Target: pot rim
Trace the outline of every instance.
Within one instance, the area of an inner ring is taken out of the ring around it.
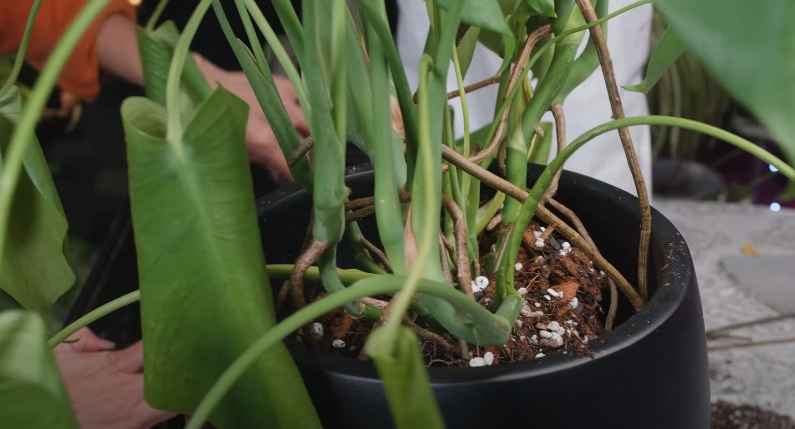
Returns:
[[[542,376],[576,367],[613,354],[632,346],[661,327],[681,305],[694,282],[695,273],[690,253],[684,239],[674,225],[652,206],[652,224],[651,247],[664,248],[666,255],[666,265],[649,277],[656,280],[658,286],[651,298],[642,309],[609,332],[590,342],[593,358],[571,350],[566,354],[557,352],[541,358],[474,368],[462,367],[436,367],[428,368],[430,379],[434,385],[476,383]],[[364,362],[327,352],[308,350],[301,344],[288,339],[294,345],[291,349],[303,356],[318,360],[324,370],[346,378],[357,379],[367,379],[378,378],[373,362]],[[564,171],[560,179],[560,187],[575,186],[586,188],[588,192],[597,192],[614,201],[620,208],[638,216],[639,210],[637,197],[609,184],[571,171]],[[279,204],[286,204],[293,198],[301,198],[301,193],[308,192],[294,182],[264,196],[257,201],[257,216],[261,217],[266,208]],[[346,169],[346,179],[372,175],[372,166],[368,164]],[[650,260],[649,269],[655,269]]]

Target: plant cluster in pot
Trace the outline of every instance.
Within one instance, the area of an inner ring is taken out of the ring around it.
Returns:
[[[0,358],[0,396],[12,395],[30,408],[0,407],[0,418],[35,428],[37,405],[56,404],[49,428],[76,428],[47,346],[57,345],[86,324],[139,299],[143,334],[146,399],[153,407],[191,415],[187,428],[198,429],[208,420],[218,429],[246,427],[468,427],[525,422],[543,427],[706,428],[709,423],[709,397],[704,330],[695,276],[684,240],[670,223],[651,209],[627,127],[648,124],[680,127],[706,133],[750,151],[795,180],[795,170],[773,155],[730,133],[694,121],[662,116],[624,118],[602,27],[608,20],[650,0],[607,14],[607,0],[427,1],[430,26],[416,94],[411,93],[380,1],[356,0],[352,11],[343,0],[303,0],[301,21],[288,0],[273,0],[302,71],[294,67],[254,0],[236,1],[251,47],[234,38],[219,0],[201,0],[181,35],[172,24],[138,32],[148,96],[128,98],[121,107],[127,139],[130,192],[140,289],[86,314],[46,342],[40,315],[51,297],[30,284],[12,285],[7,280],[36,255],[15,252],[13,264],[1,258],[4,289],[29,310],[0,314],[0,337],[9,347]],[[633,89],[646,91],[686,45],[694,51],[738,99],[762,116],[773,105],[786,110],[795,98],[758,101],[768,82],[735,85],[745,68],[719,69],[729,52],[741,56],[771,40],[750,34],[744,44],[732,44],[735,28],[723,24],[765,14],[743,4],[727,7],[721,1],[654,0],[678,32],[654,51],[646,80]],[[210,89],[187,54],[191,39],[211,5],[279,141],[296,183],[254,205],[244,140],[246,105],[223,88]],[[33,126],[67,54],[107,0],[90,0],[55,50],[17,123],[10,123],[8,150],[4,152],[0,201],[0,250],[27,250],[24,236],[10,233],[21,208],[11,204],[13,193],[41,195],[54,213],[62,215],[40,151],[25,152],[33,139]],[[639,199],[591,179],[561,172],[567,158],[596,135],[618,130],[637,186]],[[468,130],[466,96],[463,80],[477,42],[500,53],[505,60],[494,82],[502,95],[493,123],[481,131]],[[603,73],[615,119],[565,143],[563,99],[597,68]],[[256,30],[260,30],[286,72],[307,115],[312,137],[301,142],[279,100]],[[345,176],[345,142],[350,140],[370,158],[373,167]],[[780,113],[763,118],[788,152],[795,146]],[[447,99],[462,97],[465,136],[455,139]],[[535,165],[552,150],[551,125],[540,121],[549,109],[555,118],[557,156],[546,166]],[[3,86],[2,112],[20,113],[17,93]],[[459,90],[448,95],[446,81],[451,68],[457,77]],[[55,266],[64,249],[62,240],[47,253]],[[702,41],[699,27],[710,24],[714,38]],[[540,81],[532,88],[527,76],[531,68]],[[581,55],[577,50],[586,34],[590,41]],[[785,29],[771,25],[763,33]]]

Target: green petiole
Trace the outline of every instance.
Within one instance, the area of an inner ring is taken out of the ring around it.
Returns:
[[[287,318],[261,337],[231,364],[210,389],[194,412],[186,429],[200,429],[214,408],[235,383],[257,359],[271,347],[310,321],[338,307],[344,302],[359,299],[363,297],[397,292],[404,288],[405,277],[385,275],[362,280],[341,292],[312,303]],[[469,318],[472,322],[465,322],[473,332],[472,339],[481,338],[484,345],[503,345],[509,337],[519,308],[511,320],[508,313],[513,313],[513,308],[508,308],[510,303],[506,300],[504,307],[496,314],[492,314],[462,293],[446,285],[419,278],[416,287],[418,291],[431,295],[450,304],[452,308],[460,309],[459,319]]]

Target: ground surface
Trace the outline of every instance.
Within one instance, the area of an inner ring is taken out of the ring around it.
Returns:
[[[653,205],[674,223],[681,232],[692,252],[700,289],[706,328],[713,329],[731,324],[780,314],[761,303],[759,293],[753,284],[741,284],[728,274],[721,264],[725,258],[742,255],[742,247],[750,243],[760,255],[791,255],[795,262],[795,211],[772,212],[766,207],[697,202],[679,202],[656,199]],[[712,400],[741,404],[750,404],[795,417],[795,343],[733,349],[709,352]],[[755,341],[795,336],[795,318],[780,322],[741,329],[733,334]],[[765,274],[760,272],[760,281],[764,281]]]
[[[768,410],[764,410],[756,406],[746,405],[737,405],[724,402],[712,403],[712,422],[711,429],[795,429],[795,421],[791,417],[782,415]]]

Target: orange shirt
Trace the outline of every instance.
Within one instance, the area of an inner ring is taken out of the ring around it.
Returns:
[[[106,17],[118,13],[135,20],[135,8],[126,0],[113,0],[88,29],[68,60],[57,82],[58,86],[82,99],[92,99],[98,94],[100,87],[100,74],[96,41],[101,26]],[[33,67],[40,70],[63,33],[88,0],[44,0],[38,12],[28,48],[25,54],[26,61]],[[28,16],[34,2],[33,0],[2,0],[0,7],[0,54],[12,54],[17,52],[23,35]]]

